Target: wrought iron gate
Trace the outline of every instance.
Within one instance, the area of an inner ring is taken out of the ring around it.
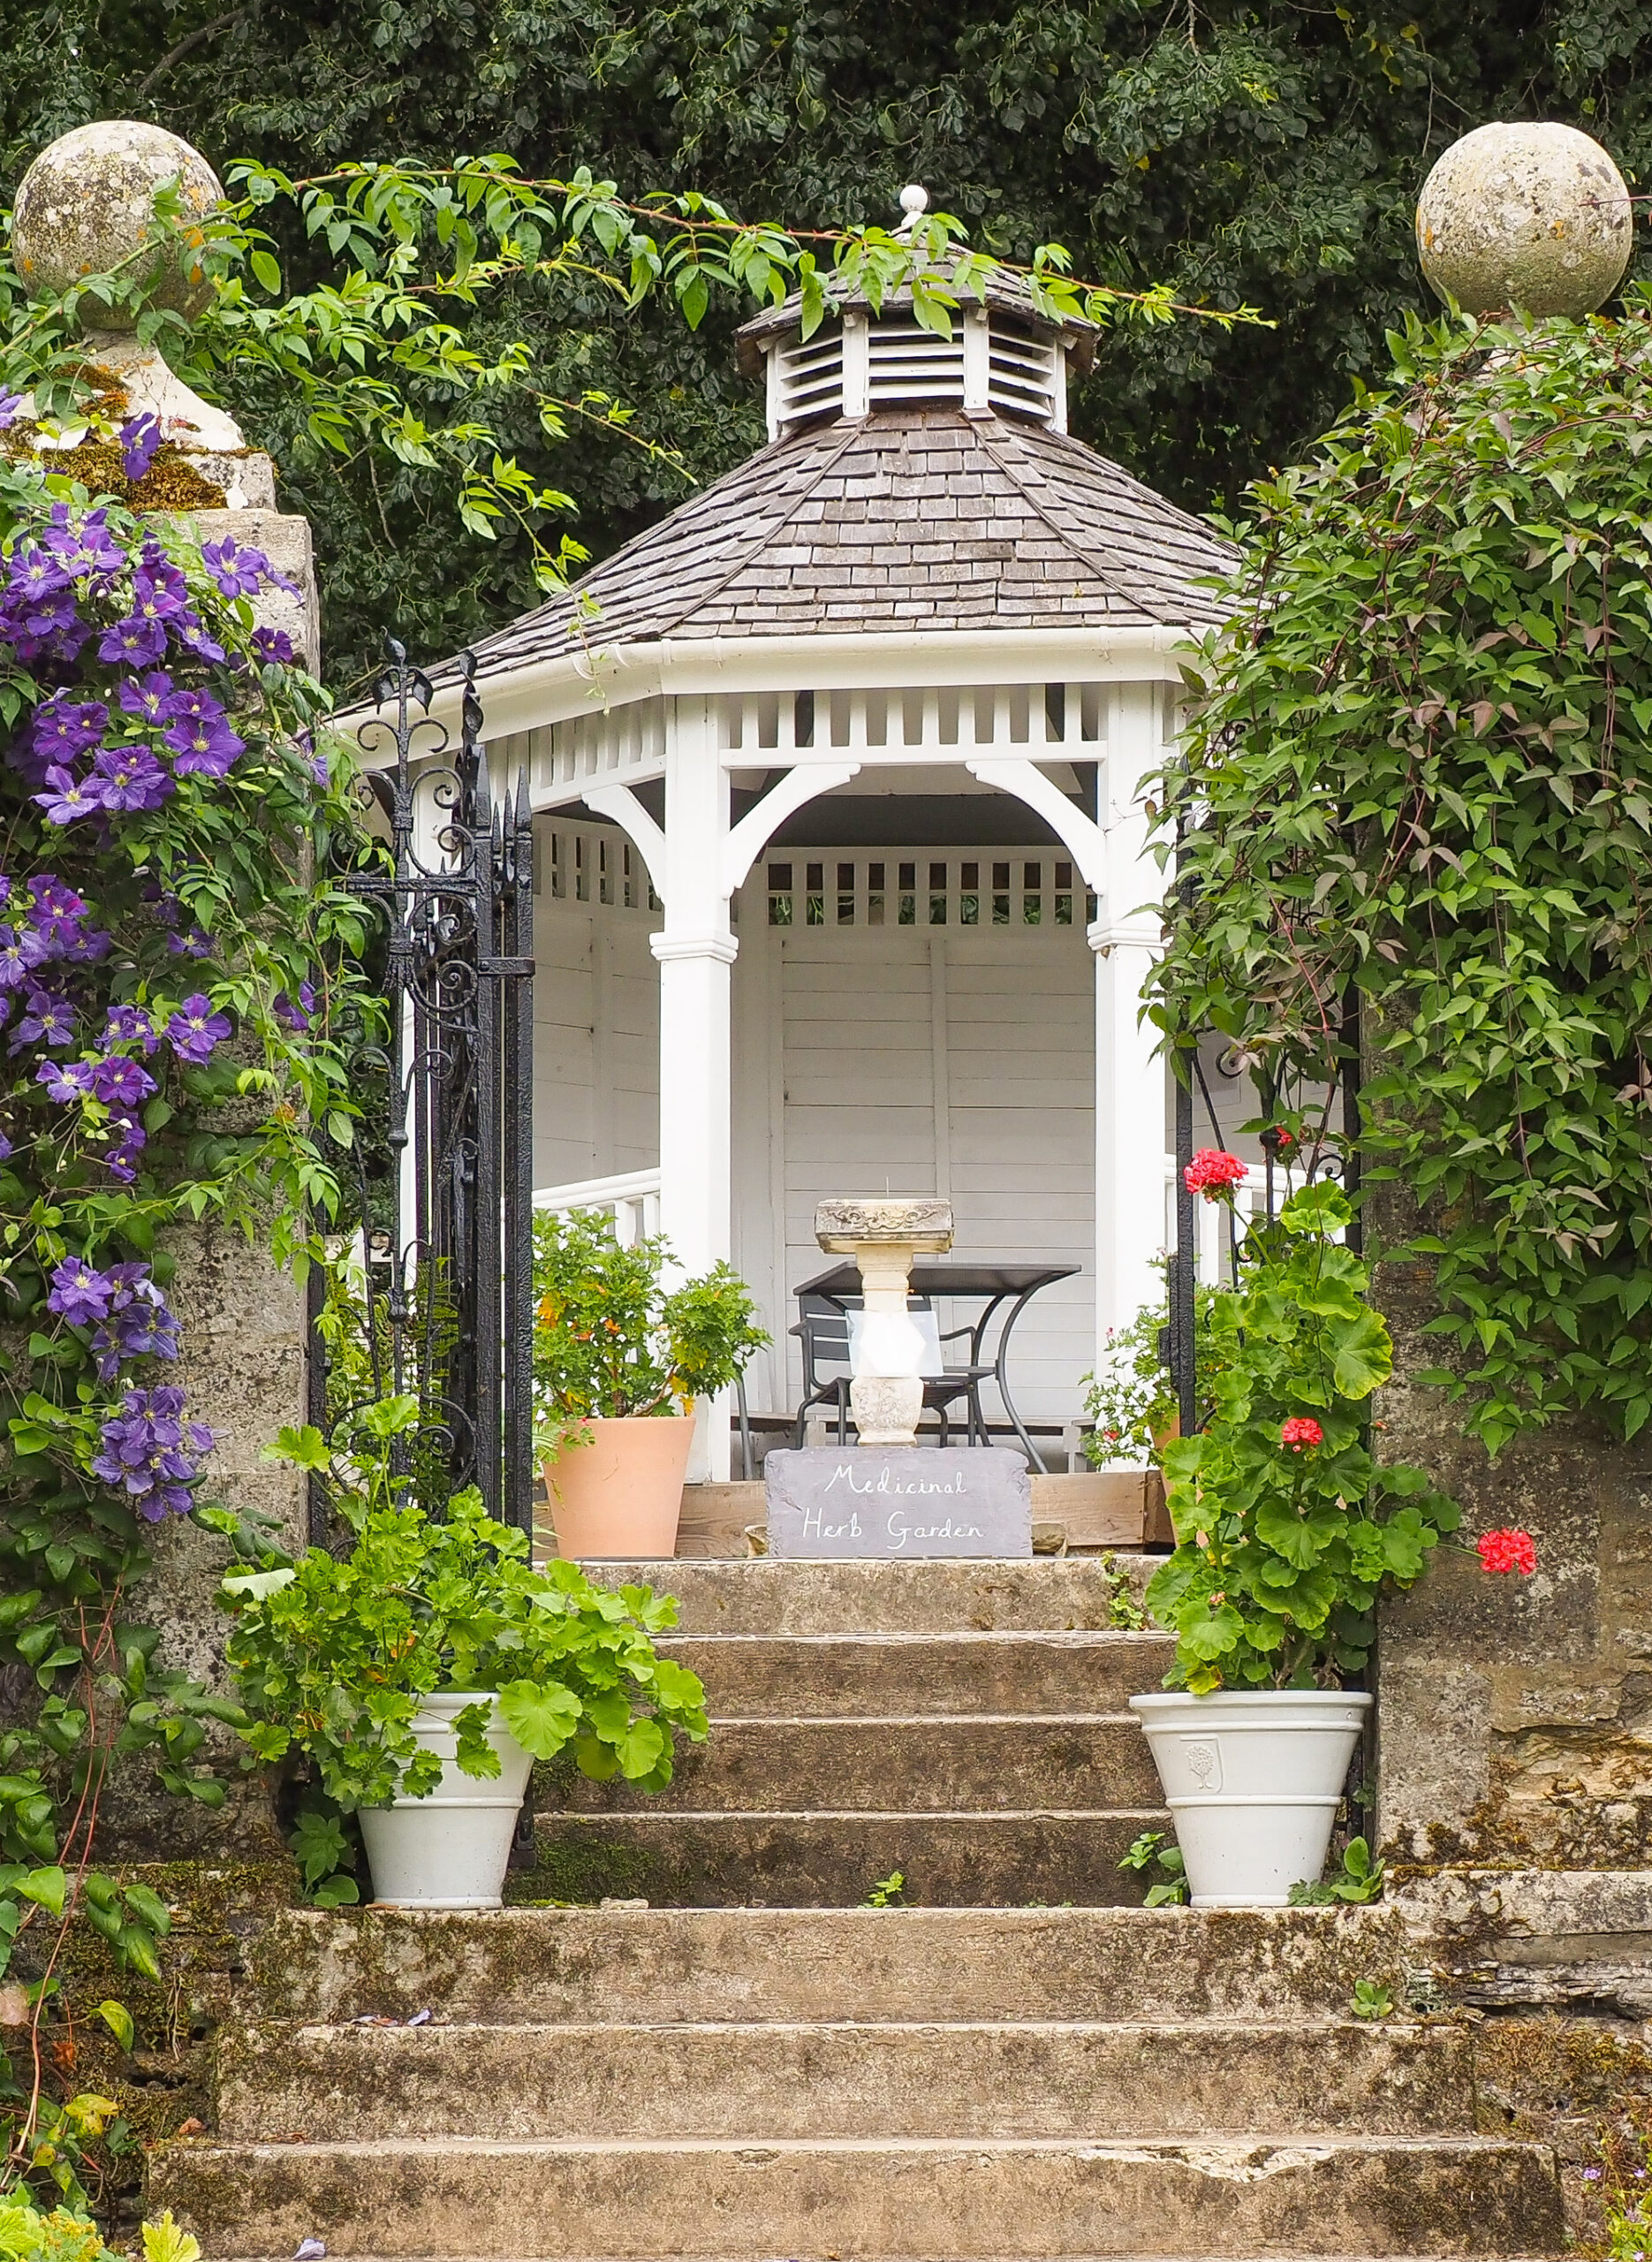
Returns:
[[[416,1440],[398,1446],[410,1489],[437,1511],[449,1492],[474,1483],[491,1514],[526,1530],[532,1523],[532,1370],[533,834],[527,775],[496,805],[484,749],[472,656],[465,654],[458,746],[429,714],[433,687],[392,641],[391,663],[376,688],[381,714],[360,726],[363,799],[386,840],[388,862],[342,875],[341,884],[378,907],[386,1041],[360,1048],[355,1065],[359,1092],[378,1094],[377,1120],[354,1148],[364,1290],[358,1396],[417,1395],[421,1406]],[[309,1418],[330,1435],[341,1412],[312,1302]],[[312,1495],[312,1527],[325,1526],[325,1501]],[[372,1180],[368,1158],[377,1153],[382,1176]]]

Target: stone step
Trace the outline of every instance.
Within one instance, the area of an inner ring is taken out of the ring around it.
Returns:
[[[734,1561],[679,1560],[586,1565],[592,1578],[611,1587],[637,1583],[677,1598],[678,1631],[690,1634],[815,1635],[975,1632],[1110,1631],[1135,1623],[1129,1613],[1157,1564],[1155,1559],[1066,1557],[1014,1562],[940,1561],[789,1562],[761,1558]]]
[[[504,2138],[625,2138],[1118,2137],[1145,2128],[1181,2136],[1463,2133],[1475,2124],[1470,2030],[1391,2023],[1148,2025],[1069,2022],[889,2025],[885,2023],[292,2026],[268,2023],[221,2034],[218,2048],[217,2133],[233,2142],[275,2141],[300,2131],[311,2144],[345,2141],[369,2126],[421,2139],[474,2133]]]
[[[712,1713],[724,1719],[765,1717],[859,1719],[870,1715],[1122,1713],[1129,1696],[1158,1688],[1173,1654],[1173,1637],[1157,1633],[957,1632],[947,1633],[686,1636],[663,1636],[657,1646],[702,1679]]]
[[[494,2023],[907,2021],[1051,2020],[1143,2021],[1317,2019],[1349,2006],[1358,1979],[1386,1982],[1398,1999],[1413,1952],[1395,1907],[1230,1911],[1113,1907],[859,1909],[511,1909],[486,1914],[415,1913],[387,1909],[284,1911],[248,1942],[244,2015],[339,2023],[368,2014],[408,2018],[421,2012]]]
[[[714,1719],[708,1742],[695,1746],[679,1739],[673,1780],[665,1790],[645,1795],[620,1779],[593,1782],[569,1763],[540,1771],[534,1793],[541,1808],[576,1813],[751,1813],[875,1811],[906,1814],[1153,1809],[1163,1798],[1149,1749],[1133,1715],[1123,1716],[907,1718]]]
[[[176,2138],[151,2150],[148,2208],[171,2208],[215,2257],[290,2254],[308,2236],[324,2240],[330,2257],[464,2255],[491,2258],[668,2255],[765,2258],[834,2253],[858,2258],[1121,2256],[1220,2258],[1263,2252],[1453,2256],[1560,2247],[1563,2228],[1554,2159],[1546,2147],[1495,2138],[1241,2138],[1082,2143],[1066,2139],[593,2143],[460,2139],[241,2145]]]
[[[596,1903],[604,1898],[644,1898],[655,1907],[833,1909],[861,1904],[876,1882],[901,1871],[907,1902],[928,1907],[1009,1907],[1057,1904],[1125,1905],[1141,1901],[1144,1887],[1138,1872],[1119,1871],[1121,1856],[1141,1831],[1171,1829],[1167,1810],[910,1812],[866,1810],[784,1811],[659,1810],[657,1801],[651,1810],[589,1814],[560,1811],[535,1817],[534,1863],[506,1879],[512,1901]]]

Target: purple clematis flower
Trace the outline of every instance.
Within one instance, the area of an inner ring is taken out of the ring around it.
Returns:
[[[104,808],[113,814],[145,812],[157,808],[175,790],[172,779],[147,747],[126,747],[104,749],[95,757],[93,784]]]
[[[60,765],[50,765],[46,771],[46,790],[31,797],[42,808],[50,824],[66,825],[104,810],[106,805],[101,786],[95,779],[77,778],[71,770]]]
[[[313,985],[307,982],[300,982],[296,1002],[284,992],[278,994],[273,1005],[274,1016],[293,1033],[300,1032],[309,1026],[315,1007],[315,993]]]
[[[178,1355],[179,1325],[144,1264],[126,1263],[110,1267],[108,1276],[113,1290],[108,1316],[92,1338],[92,1350],[97,1355],[99,1378],[106,1384],[114,1380],[122,1363],[147,1355],[174,1362]]]
[[[80,934],[73,945],[64,949],[61,953],[65,961],[73,964],[87,964],[98,962],[107,956],[111,946],[111,936],[108,930],[87,930]]]
[[[135,1004],[125,1003],[111,1006],[108,1013],[105,1034],[105,1043],[137,1043],[147,1059],[153,1054],[160,1040],[149,1014]]]
[[[208,998],[197,992],[186,999],[167,1023],[164,1035],[178,1061],[191,1065],[201,1065],[209,1059],[217,1045],[231,1035],[232,1024],[225,1015],[214,1013]]]
[[[214,946],[211,935],[198,924],[193,922],[185,932],[171,934],[168,938],[168,950],[172,954],[201,959],[209,956]]]
[[[219,715],[217,719],[208,717],[176,722],[163,732],[163,743],[175,751],[174,769],[180,774],[197,772],[215,778],[224,778],[245,748],[245,742]]]
[[[167,625],[163,619],[144,616],[136,611],[103,631],[97,652],[101,659],[110,664],[145,666],[163,657],[167,645]]]
[[[159,723],[168,718],[170,711],[169,702],[174,695],[171,677],[163,671],[155,670],[140,679],[127,678],[121,683],[118,695],[119,705],[124,711],[152,723]]]
[[[61,763],[71,761],[102,742],[109,724],[109,710],[102,702],[95,700],[76,702],[62,691],[54,693],[35,710],[31,730],[35,746],[45,757]]]
[[[13,556],[9,576],[8,593],[33,603],[56,595],[69,587],[71,577],[55,554],[42,548],[34,547]]]
[[[203,565],[223,595],[228,598],[254,595],[274,573],[265,554],[253,548],[239,548],[233,539],[226,536],[219,542],[205,544],[202,552]]]
[[[94,1096],[109,1106],[128,1109],[138,1105],[157,1089],[155,1080],[135,1060],[125,1055],[110,1055],[91,1064],[91,1081]]]
[[[188,612],[181,616],[175,627],[176,640],[188,650],[211,664],[223,665],[227,664],[227,655],[224,647],[204,629],[194,613]]]
[[[47,1307],[75,1325],[88,1325],[106,1318],[116,1292],[116,1283],[106,1274],[98,1271],[82,1257],[71,1257],[55,1267],[51,1276],[52,1285],[46,1300]]]
[[[27,926],[19,932],[10,926],[0,925],[0,990],[13,989],[25,981],[34,968],[45,962],[49,955],[48,947],[38,934]]]
[[[9,429],[31,404],[27,393],[0,393],[0,430]]]
[[[65,1104],[87,1097],[92,1092],[94,1064],[85,1060],[65,1063],[44,1061],[36,1071],[36,1081],[46,1087],[49,1098]]]
[[[10,1158],[13,1151],[12,1142],[4,1134],[0,1132],[0,1164]]]
[[[119,1412],[102,1423],[100,1438],[104,1451],[91,1463],[94,1475],[124,1490],[146,1520],[157,1521],[167,1513],[186,1514],[193,1502],[188,1487],[199,1477],[198,1459],[212,1450],[217,1440],[208,1424],[184,1421],[185,1393],[175,1386],[158,1385],[148,1390],[128,1389]]]
[[[67,505],[57,505],[52,511],[51,522],[42,535],[45,545],[57,554],[66,571],[78,580],[87,576],[102,577],[120,571],[128,561],[108,530],[106,512],[100,510],[88,512],[77,523],[72,520]]]
[[[119,429],[123,470],[128,481],[138,482],[146,474],[162,443],[162,430],[157,416],[146,412],[126,421]]]
[[[261,626],[254,630],[248,641],[254,658],[262,665],[276,664],[289,666],[295,664],[298,657],[292,641],[284,631]]]
[[[76,1041],[76,1017],[71,1001],[40,990],[33,990],[27,998],[25,1018],[19,1022],[7,1050],[13,1055],[32,1044],[41,1044],[49,1050],[71,1047]]]

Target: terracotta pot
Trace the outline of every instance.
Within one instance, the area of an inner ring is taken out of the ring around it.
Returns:
[[[665,1560],[675,1553],[686,1463],[694,1430],[693,1416],[600,1418],[590,1422],[591,1443],[572,1445],[544,1465],[549,1517],[555,1527],[557,1553],[565,1560],[618,1559]]]

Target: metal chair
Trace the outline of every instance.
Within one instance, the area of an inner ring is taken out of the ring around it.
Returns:
[[[800,1450],[805,1439],[808,1413],[815,1405],[836,1405],[838,1444],[846,1446],[850,1405],[850,1317],[862,1309],[860,1298],[833,1298],[810,1294],[799,1296],[799,1322],[791,1331],[802,1346],[803,1393],[795,1423],[794,1446]],[[979,1397],[980,1383],[995,1373],[991,1365],[969,1365],[924,1377],[923,1409],[936,1411],[939,1421],[938,1445],[943,1448],[950,1443],[951,1410],[960,1399],[964,1401],[966,1439],[970,1445],[988,1443],[986,1418]],[[940,1346],[970,1338],[971,1330],[966,1326],[936,1336]],[[928,1297],[909,1297],[908,1310],[930,1313],[933,1308]]]

